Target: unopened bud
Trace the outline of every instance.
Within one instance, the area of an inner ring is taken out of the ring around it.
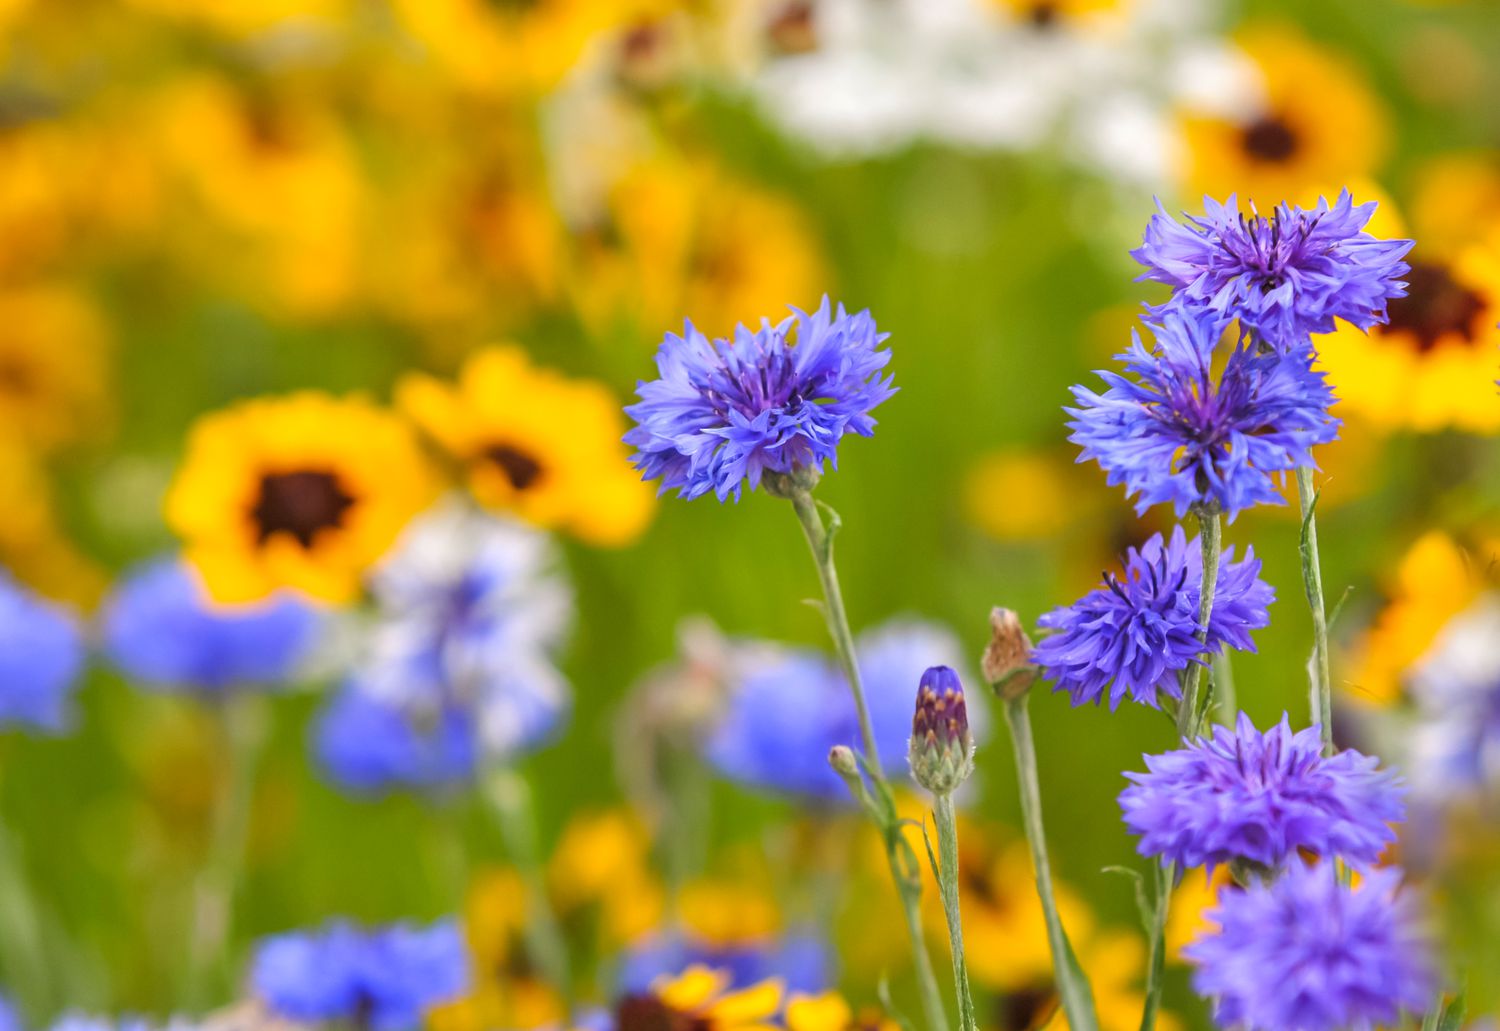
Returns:
[[[945,665],[928,668],[920,680],[909,747],[909,761],[914,779],[922,786],[937,795],[949,795],[973,772],[973,746],[963,688],[955,671]]]
[[[841,775],[846,777],[859,776],[858,764],[853,752],[847,745],[836,745],[830,751],[828,759],[830,766]]]
[[[981,669],[985,678],[1002,698],[1009,700],[1017,698],[1026,692],[1037,677],[1039,671],[1031,661],[1032,644],[1015,612],[1004,608],[994,607],[990,617],[992,636],[981,659]]]

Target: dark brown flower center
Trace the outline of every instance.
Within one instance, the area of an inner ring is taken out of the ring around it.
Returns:
[[[1277,163],[1288,161],[1297,153],[1300,142],[1296,131],[1277,115],[1267,114],[1246,126],[1242,131],[1242,145],[1245,153],[1255,159],[1266,162]]]
[[[263,544],[277,534],[290,534],[304,548],[311,548],[320,531],[341,527],[346,513],[356,499],[346,492],[335,474],[330,471],[309,471],[265,474],[261,479],[259,495],[251,514],[256,527],[258,543]]]
[[[998,1014],[995,1026],[1001,1031],[1033,1031],[1046,1025],[1058,1008],[1059,1001],[1056,991],[1049,985],[1035,985],[1004,994],[997,999]]]
[[[1486,307],[1485,298],[1455,280],[1446,264],[1414,262],[1406,278],[1408,285],[1408,296],[1390,301],[1388,332],[1404,331],[1412,336],[1419,351],[1425,353],[1434,349],[1445,338],[1456,334],[1468,342],[1475,339],[1476,321]]]
[[[653,995],[629,995],[619,1003],[616,1012],[616,1028],[620,1031],[710,1031],[712,1026],[708,1019],[680,1012],[668,1006],[660,999]]]
[[[484,450],[483,455],[504,473],[512,487],[518,491],[524,491],[535,485],[544,477],[545,471],[544,467],[531,453],[509,444],[494,444]]]
[[[767,26],[769,40],[779,53],[786,54],[797,54],[810,52],[816,49],[818,44],[814,14],[814,7],[810,0],[789,0],[773,16]]]
[[[1054,27],[1060,20],[1060,12],[1056,3],[1045,0],[1041,0],[1030,7],[1027,17],[1031,25],[1035,28],[1044,30]]]
[[[34,370],[16,356],[0,357],[0,392],[12,395],[26,395],[31,393],[35,385]]]

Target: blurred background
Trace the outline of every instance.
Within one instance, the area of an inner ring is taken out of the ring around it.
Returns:
[[[713,336],[831,295],[889,331],[897,393],[871,440],[849,440],[818,494],[840,512],[839,565],[856,631],[904,614],[946,626],[974,668],[996,603],[1032,619],[1090,589],[1123,549],[1172,524],[1166,511],[1138,518],[1094,466],[1076,466],[1061,406],[1126,344],[1141,301],[1160,299],[1128,256],[1154,208],[1199,210],[1203,193],[1268,208],[1339,191],[1381,203],[1371,231],[1414,237],[1412,294],[1370,338],[1338,332],[1322,348],[1346,426],[1321,458],[1324,579],[1333,605],[1342,737],[1403,767],[1421,804],[1402,860],[1431,884],[1481,1013],[1500,999],[1500,843],[1492,777],[1500,746],[1500,676],[1481,675],[1459,710],[1413,687],[1459,621],[1486,612],[1500,540],[1500,332],[1500,6],[1486,0],[1286,0],[2,0],[0,21],[0,560],[19,584],[90,622],[121,575],[178,548],[162,506],[198,418],[245,398],[312,389],[389,404],[398,378],[420,371],[450,383],[478,349],[503,343],[625,405],[664,336],[688,318]],[[533,796],[539,846],[587,994],[603,1000],[630,950],[670,925],[704,941],[764,949],[810,921],[832,936],[828,978],[865,1003],[888,974],[896,1001],[912,1007],[902,936],[877,848],[844,807],[771,794],[700,771],[689,651],[723,635],[825,648],[812,568],[786,504],[756,493],[726,505],[600,493],[580,503],[607,531],[540,518],[561,549],[576,611],[556,661],[573,694],[570,719],[515,763]],[[10,731],[0,742],[0,811],[13,869],[0,937],[38,943],[44,974],[17,948],[0,949],[4,981],[39,1022],[68,1007],[164,1014],[187,1004],[183,979],[198,879],[230,772],[222,696],[144,689],[117,661],[92,662],[57,732]],[[252,941],[339,914],[367,922],[465,915],[483,990],[430,1018],[442,1029],[538,1026],[557,1012],[523,947],[513,844],[466,789],[350,791],[322,770],[309,742],[340,672],[348,606],[336,607],[316,656],[268,700],[218,1001],[228,1001]],[[1038,691],[1033,706],[1052,843],[1109,1027],[1135,1027],[1144,949],[1129,883],[1103,867],[1138,863],[1113,801],[1142,753],[1169,747],[1167,721],[1140,706],[1099,712]],[[994,719],[967,798],[973,964],[992,1028],[1030,1027],[1047,974],[1020,838],[1010,751]],[[1234,657],[1239,703],[1259,722],[1305,719],[1310,626],[1301,590],[1293,506],[1244,514],[1225,542],[1254,549],[1279,596],[1257,654]],[[1181,1027],[1207,1025],[1176,966],[1166,1002]],[[532,419],[565,448],[578,423],[541,402]],[[1500,648],[1500,631],[1481,621],[1466,646]]]

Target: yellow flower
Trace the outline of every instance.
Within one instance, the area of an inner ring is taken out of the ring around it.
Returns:
[[[82,607],[93,607],[107,587],[107,574],[68,539],[58,524],[53,487],[33,447],[11,435],[0,435],[0,496],[8,499],[0,523],[0,564],[19,579],[44,595]]]
[[[1079,949],[1080,963],[1088,973],[1093,991],[1101,1031],[1131,1031],[1138,1027],[1144,1002],[1142,979],[1147,960],[1147,949],[1141,938],[1132,932],[1113,930],[1103,932]],[[1171,1013],[1158,1013],[1156,1026],[1163,1031],[1179,1031],[1181,1024]],[[1071,1026],[1060,1009],[1057,1018],[1046,1026],[1050,1029],[1065,1031]]]
[[[1126,7],[1131,0],[991,0],[994,4],[1019,20],[1026,22],[1040,30],[1052,30],[1061,25],[1071,25],[1084,23],[1099,16],[1117,12]]]
[[[157,16],[192,21],[232,35],[241,36],[256,34],[294,23],[304,26],[313,21],[332,21],[348,14],[346,0],[130,0],[131,5],[143,12]]]
[[[1190,192],[1211,194],[1221,199],[1232,192],[1266,210],[1283,200],[1300,196],[1309,188],[1349,181],[1372,173],[1387,150],[1386,115],[1358,71],[1345,59],[1317,47],[1293,31],[1277,26],[1262,26],[1245,32],[1239,42],[1261,71],[1263,90],[1258,102],[1234,118],[1190,116],[1183,121],[1188,157],[1186,173]]]
[[[1377,704],[1389,704],[1399,698],[1403,674],[1427,652],[1450,619],[1467,608],[1483,589],[1464,552],[1453,539],[1437,530],[1420,537],[1401,559],[1389,591],[1390,600],[1356,646],[1351,675],[1343,687],[1355,697]]]
[[[583,271],[578,277],[578,307],[596,327],[621,317],[653,332],[680,328],[684,316],[711,336],[729,335],[737,322],[757,323],[765,313],[784,310],[788,303],[813,306],[827,287],[821,249],[803,213],[785,198],[736,178],[708,161],[661,158],[636,164],[611,189],[605,226],[582,240]]]
[[[817,995],[793,994],[788,1000],[784,1016],[787,1031],[898,1031],[899,1024],[876,1011],[870,1010],[856,1014],[839,993],[831,991]]]
[[[1170,961],[1181,961],[1182,949],[1213,926],[1205,919],[1205,913],[1216,905],[1219,893],[1225,886],[1233,883],[1228,866],[1220,864],[1210,876],[1203,871],[1188,871],[1172,895],[1165,935],[1166,956]]]
[[[1389,323],[1373,327],[1368,335],[1346,324],[1318,340],[1318,350],[1342,408],[1386,429],[1407,428],[1425,432],[1454,428],[1479,433],[1500,433],[1500,397],[1496,396],[1495,382],[1500,369],[1500,239],[1469,246],[1449,255],[1418,248],[1407,257],[1413,269],[1407,274],[1408,296],[1389,302]]]
[[[1453,253],[1474,240],[1476,227],[1500,227],[1500,153],[1487,150],[1443,154],[1422,164],[1417,171],[1410,209],[1416,237],[1422,250],[1439,253]]]
[[[643,532],[655,508],[654,494],[631,469],[621,437],[627,428],[618,401],[599,383],[567,379],[554,371],[534,366],[518,347],[495,347],[478,352],[467,361],[454,387],[425,374],[409,374],[396,386],[397,405],[449,454],[464,465],[471,491],[484,506],[510,512],[541,527],[568,531],[593,544],[611,546],[627,544]]]
[[[616,1025],[623,1031],[647,1031],[654,1028],[691,1027],[698,1031],[771,1031],[777,1027],[775,1019],[782,1006],[784,990],[781,980],[771,979],[738,991],[728,992],[731,979],[728,973],[694,965],[674,979],[660,978],[646,994],[628,997],[620,1003]]]
[[[564,920],[587,907],[598,906],[600,933],[606,944],[616,946],[636,940],[658,925],[664,908],[664,894],[650,863],[651,842],[639,822],[623,811],[610,811],[573,817],[568,824],[548,863],[549,891]]]
[[[383,556],[408,521],[435,497],[435,482],[415,437],[398,418],[360,397],[336,398],[313,391],[283,397],[248,401],[200,419],[190,434],[187,453],[166,497],[166,520],[183,539],[185,555],[197,566],[211,595],[226,602],[263,598],[278,587],[291,587],[323,600],[346,601],[357,594],[364,570]]]
[[[107,342],[102,318],[88,298],[68,286],[36,285],[0,289],[0,423],[36,447],[48,448],[96,433],[107,409]]]
[[[971,522],[999,541],[1037,541],[1064,535],[1068,528],[1099,512],[1101,493],[1087,489],[1091,485],[1080,482],[1078,467],[1067,452],[1002,450],[983,455],[969,472],[964,485],[965,509]]]

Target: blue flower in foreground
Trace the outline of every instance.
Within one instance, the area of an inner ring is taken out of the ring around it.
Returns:
[[[0,1031],[22,1031],[23,1026],[20,1017],[11,1001],[5,995],[0,995]]]
[[[1297,862],[1273,883],[1220,892],[1218,906],[1205,916],[1218,930],[1191,943],[1183,953],[1197,968],[1192,981],[1197,992],[1214,1000],[1215,1019],[1220,1027],[1264,1031],[1329,1031],[1398,1025],[1401,1012],[1421,1012],[1434,996],[1436,980],[1420,915],[1411,895],[1400,890],[1400,872],[1394,868],[1369,871],[1357,889],[1341,885],[1331,861],[1309,866]]]
[[[1222,554],[1205,646],[1198,641],[1202,557],[1198,537],[1189,542],[1179,525],[1167,542],[1157,533],[1140,548],[1126,551],[1123,577],[1107,573],[1104,584],[1071,605],[1043,615],[1038,625],[1056,631],[1035,646],[1032,657],[1054,683],[1054,690],[1069,692],[1074,705],[1101,702],[1107,696],[1112,711],[1127,697],[1156,708],[1159,694],[1180,698],[1179,672],[1226,647],[1254,651],[1250,631],[1268,626],[1267,608],[1274,599],[1274,590],[1258,577],[1261,566],[1248,546],[1244,559],[1236,563],[1232,546]]]
[[[255,992],[276,1015],[299,1022],[356,1021],[374,1031],[404,1031],[422,1026],[425,1010],[461,995],[469,985],[469,960],[462,934],[455,922],[442,921],[422,929],[399,924],[368,932],[337,921],[318,931],[289,933],[265,939],[258,945],[250,978]]]
[[[1126,824],[1139,837],[1138,852],[1189,868],[1245,860],[1271,869],[1306,850],[1362,868],[1370,866],[1396,837],[1391,825],[1404,819],[1403,787],[1393,773],[1377,769],[1378,760],[1349,749],[1324,758],[1318,726],[1293,733],[1285,716],[1277,726],[1262,734],[1242,712],[1234,729],[1214,726],[1212,735],[1165,754],[1145,757],[1149,772],[1125,774],[1133,783],[1119,797]]]
[[[779,978],[789,992],[816,994],[828,989],[833,978],[833,954],[826,939],[811,933],[794,933],[778,939],[719,942],[706,940],[675,932],[667,932],[651,936],[633,945],[623,958],[619,981],[621,995],[645,993],[661,977],[672,977],[695,965],[729,973],[731,990],[747,988],[770,978]]]
[[[133,679],[154,686],[215,691],[251,685],[272,685],[287,681],[313,645],[322,623],[321,613],[291,594],[248,605],[223,605],[210,600],[190,566],[170,558],[145,565],[119,584],[106,602],[101,616],[103,647],[114,664]]]
[[[1080,386],[1072,388],[1079,407],[1065,409],[1073,417],[1070,440],[1082,446],[1079,461],[1093,459],[1106,471],[1109,485],[1123,484],[1141,514],[1157,503],[1172,502],[1179,517],[1195,506],[1215,506],[1233,519],[1241,510],[1259,503],[1284,504],[1272,477],[1313,463],[1310,447],[1336,439],[1339,422],[1328,413],[1334,399],[1322,373],[1312,370],[1309,349],[1285,354],[1261,352],[1243,342],[1230,354],[1219,376],[1213,374],[1213,352],[1225,325],[1211,314],[1170,307],[1161,314],[1152,350],[1136,335],[1131,349],[1119,356],[1135,379],[1106,371],[1099,373],[1108,386],[1103,395]]]
[[[569,688],[553,658],[572,619],[572,594],[551,539],[537,531],[451,501],[418,519],[370,581],[378,612],[366,643],[366,656],[318,725],[317,751],[333,779],[356,790],[377,791],[400,786],[428,787],[468,779],[479,758],[500,763],[542,743],[559,728],[571,705]]]
[[[847,787],[827,763],[830,748],[841,743],[862,752],[857,713],[847,681],[830,656],[813,650],[743,647],[744,660],[733,664],[734,669],[727,709],[709,738],[705,752],[710,763],[724,775],[750,787],[841,804],[851,804]],[[871,721],[886,776],[904,776],[907,766],[907,744],[911,726],[912,686],[933,663],[961,665],[960,650],[951,633],[924,622],[894,620],[862,635],[856,645]]]
[[[1235,196],[1223,205],[1204,197],[1205,216],[1178,223],[1162,207],[1149,221],[1142,246],[1130,253],[1149,270],[1139,278],[1170,284],[1181,303],[1211,311],[1225,318],[1238,318],[1243,328],[1280,352],[1301,352],[1312,334],[1331,332],[1338,317],[1364,329],[1386,321],[1387,300],[1406,295],[1401,278],[1410,268],[1402,258],[1412,246],[1411,240],[1382,240],[1362,231],[1377,207],[1374,201],[1356,206],[1346,189],[1332,206],[1323,197],[1312,210],[1282,204],[1269,216],[1240,214]]]
[[[683,498],[695,498],[712,490],[720,501],[739,496],[744,482],[755,490],[765,472],[787,473],[837,464],[836,448],[846,432],[871,436],[875,422],[869,413],[895,393],[890,377],[880,376],[891,356],[868,311],[848,315],[842,305],[832,311],[827,297],[812,315],[799,310],[776,326],[765,320],[759,331],[737,326],[733,340],[712,341],[688,322],[682,336],[668,334],[656,357],[660,379],[637,384],[640,401],[624,409],[638,423],[623,439],[638,450],[631,460],[647,480],[660,479],[662,490],[677,489]]]
[[[85,663],[85,651],[79,624],[69,611],[28,591],[0,571],[0,726],[17,725],[50,732],[61,732],[67,724],[70,697]]]

